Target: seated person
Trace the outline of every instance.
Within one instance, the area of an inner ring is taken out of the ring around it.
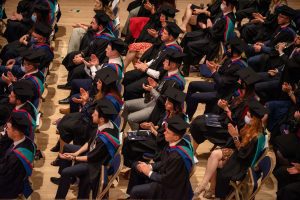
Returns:
[[[153,79],[149,77],[148,80],[148,85],[144,85],[142,86],[145,91],[150,92],[151,97],[150,98],[150,102],[147,98],[142,98],[125,101],[124,108],[122,115],[124,119],[123,130],[128,120],[128,122],[132,130],[137,130],[140,123],[149,119],[150,115],[153,110],[160,95],[164,94],[168,87],[175,87],[181,90],[184,90],[185,82],[184,78],[183,78],[178,69],[181,65],[184,54],[180,53],[175,50],[170,49],[166,51],[167,55],[164,64],[164,69],[166,72],[163,77],[158,83]]]
[[[98,190],[98,184],[100,173],[100,169],[102,165],[108,165],[110,161],[114,156],[118,149],[120,144],[119,139],[119,130],[111,121],[111,117],[117,113],[112,103],[108,100],[104,100],[99,100],[92,117],[93,117],[93,123],[98,124],[98,129],[92,132],[90,140],[82,146],[68,144],[64,146],[64,150],[62,154],[58,154],[62,160],[60,163],[59,172],[61,176],[60,178],[51,177],[51,181],[59,186],[56,193],[55,199],[65,199],[70,187],[72,177],[78,177],[80,180],[77,199],[88,199],[91,189],[93,192],[93,198],[95,198]],[[75,161],[75,165],[72,166],[72,161]]]
[[[140,125],[140,130],[149,130],[152,134],[145,140],[130,140],[127,138],[125,138],[123,146],[122,152],[124,156],[124,163],[126,166],[131,168],[132,164],[136,161],[142,161],[145,153],[150,154],[154,156],[156,160],[160,159],[161,152],[167,143],[164,138],[163,132],[165,131],[165,124],[166,120],[173,117],[177,115],[181,117],[185,120],[187,120],[187,118],[183,111],[183,105],[185,98],[185,93],[175,88],[169,87],[165,94],[166,100],[160,103],[164,105],[164,114],[159,116],[159,122],[154,118],[146,122],[142,122]],[[153,111],[150,115],[157,115],[157,112]]]
[[[241,83],[238,96],[231,98],[227,99],[219,99],[217,104],[219,108],[216,112],[210,113],[206,113],[202,115],[197,116],[191,123],[190,132],[193,138],[193,145],[195,150],[206,140],[208,140],[215,145],[222,146],[226,145],[229,138],[232,138],[228,132],[227,123],[234,123],[240,130],[245,124],[245,114],[248,109],[248,105],[249,101],[255,99],[254,86],[255,83],[260,80],[258,75],[250,68],[246,68],[239,71],[238,73],[240,77]]]
[[[238,78],[237,71],[246,67],[247,67],[247,63],[243,60],[241,56],[247,46],[242,40],[237,38],[230,40],[230,56],[227,58],[225,60],[221,66],[214,62],[206,61],[207,66],[212,74],[213,82],[199,81],[193,81],[189,84],[187,94],[187,110],[186,112],[190,120],[191,120],[196,110],[199,103],[213,104],[220,98],[224,98],[232,95],[235,89]],[[209,113],[208,105],[204,111]]]
[[[152,46],[151,48],[146,51],[140,59],[135,65],[135,69],[125,73],[123,81],[124,89],[124,100],[129,100],[134,99],[141,98],[144,92],[142,88],[143,83],[147,82],[147,77],[151,77],[158,80],[161,79],[165,72],[162,66],[165,59],[167,49],[174,49],[182,53],[181,47],[177,44],[176,40],[181,32],[181,31],[177,24],[170,21],[162,32],[161,38],[161,42]]]
[[[28,179],[32,173],[32,169],[35,152],[35,146],[31,140],[25,136],[26,128],[27,130],[30,123],[27,118],[23,115],[17,112],[13,112],[10,119],[7,123],[7,127],[5,133],[12,141],[10,147],[6,149],[5,155],[0,158],[0,199],[17,199],[20,194],[24,194],[25,197],[28,198],[32,192],[32,190]]]
[[[209,191],[218,198],[225,198],[230,190],[230,180],[237,181],[241,180],[247,172],[248,168],[255,163],[261,154],[265,146],[265,140],[263,124],[261,120],[268,111],[257,101],[254,100],[249,103],[249,111],[245,117],[246,123],[244,127],[239,130],[230,123],[228,125],[228,132],[232,138],[229,138],[228,145],[212,152],[209,158],[204,176],[201,182],[198,186],[194,194],[198,196],[204,191],[210,181],[211,182]],[[263,141],[261,146],[259,146],[259,140]],[[220,170],[217,171],[218,167]]]
[[[0,73],[3,73],[10,69],[13,72],[15,76],[22,76],[22,70],[20,70],[20,66],[22,63],[22,57],[21,53],[31,49],[41,52],[40,63],[41,64],[37,67],[44,72],[46,68],[48,68],[54,57],[53,51],[49,44],[49,37],[51,33],[51,29],[45,25],[41,23],[36,23],[32,32],[29,36],[28,34],[22,36],[19,40],[13,42],[6,45],[2,50],[0,56],[3,62],[2,63],[3,66],[0,67]]]
[[[34,95],[32,101],[32,102],[36,109],[38,108],[39,104],[39,100],[41,97],[44,91],[44,84],[45,78],[43,74],[38,68],[40,60],[40,56],[41,56],[40,52],[33,50],[28,50],[23,56],[23,64],[25,73],[24,76],[17,80],[28,80],[32,83],[33,87]],[[5,87],[8,87],[6,92],[9,92],[13,90],[13,85],[12,83],[17,81],[16,76],[15,78],[11,72],[7,72],[7,76],[6,77],[3,73],[2,76],[2,81],[6,84],[3,87],[2,91],[4,91]]]
[[[93,30],[97,30],[95,34],[92,42],[84,50],[78,51],[69,52],[63,60],[62,63],[66,68],[68,70],[68,74],[67,83],[62,85],[58,85],[58,89],[71,89],[71,81],[76,78],[82,78],[80,77],[72,77],[74,73],[78,73],[77,70],[79,71],[79,74],[86,74],[80,72],[84,72],[84,65],[83,60],[89,57],[93,54],[95,54],[99,60],[100,63],[103,63],[105,58],[105,50],[111,39],[115,37],[109,29],[109,24],[111,20],[107,14],[102,11],[97,13],[93,18],[91,23]]]
[[[81,104],[82,108],[81,108],[80,112],[75,112],[67,114],[62,118],[57,120],[56,124],[57,126],[57,133],[61,136],[56,146],[51,149],[51,151],[56,152],[62,152],[64,145],[73,142],[73,144],[82,146],[84,144],[88,141],[90,136],[89,132],[93,130],[95,126],[92,122],[92,114],[94,111],[96,106],[96,102],[101,99],[105,99],[110,100],[113,104],[118,113],[112,120],[115,123],[118,118],[119,113],[121,110],[122,104],[121,95],[117,87],[117,82],[118,78],[115,73],[111,68],[105,68],[97,71],[94,81],[93,86],[97,92],[95,95],[89,93],[82,88],[81,91],[80,98],[75,98],[74,101]],[[54,166],[58,165],[59,158],[50,164]]]
[[[193,155],[193,149],[189,141],[183,138],[184,135],[189,125],[180,116],[175,116],[166,120],[166,128],[164,133],[165,139],[169,144],[165,147],[161,154],[161,161],[151,164],[147,164],[144,162],[137,162],[133,168],[130,177],[127,190],[127,193],[130,194],[130,199],[174,199],[178,200],[185,199],[192,199],[193,193],[189,177],[194,164]]]
[[[157,42],[157,39],[161,38],[162,32],[167,25],[167,22],[173,22],[177,10],[176,9],[169,6],[161,6],[158,10],[154,15],[150,17],[150,19],[146,25],[143,28],[139,36],[135,41],[135,42],[129,45],[129,50],[127,54],[125,59],[125,63],[124,67],[125,71],[129,64],[132,62],[136,63],[136,58],[139,58],[145,52],[150,48],[151,48],[153,44]]]
[[[68,49],[67,53],[70,53],[74,51],[79,51],[85,49],[90,43],[94,38],[95,33],[98,31],[94,29],[96,27],[94,26],[80,23],[76,23],[73,27],[73,28],[68,45]],[[106,13],[110,18],[113,22],[112,32],[116,25],[116,21],[112,9],[110,5],[111,0],[95,0],[94,9],[95,12],[102,11]]]
[[[235,17],[233,11],[236,4],[236,0],[227,0],[222,2],[221,7],[223,15],[217,20],[216,19],[213,25],[210,19],[207,24],[206,29],[198,31],[196,34],[193,32],[186,34],[181,45],[183,47],[184,51],[188,56],[184,60],[183,72],[185,76],[189,76],[190,64],[198,64],[201,59],[206,55],[206,60],[213,61],[216,57],[219,51],[220,43],[223,42],[228,42],[234,35],[234,31]]]
[[[72,77],[71,83],[71,91],[70,96],[66,98],[59,101],[60,104],[66,104],[70,103],[70,112],[78,112],[78,105],[76,102],[70,101],[73,97],[77,97],[81,87],[82,88],[90,92],[92,88],[92,83],[97,71],[104,68],[111,68],[115,72],[118,77],[118,81],[117,85],[120,90],[120,83],[123,76],[123,62],[122,55],[124,55],[127,49],[127,45],[121,39],[117,39],[113,38],[108,44],[105,50],[106,57],[108,60],[107,62],[99,63],[99,60],[96,55],[92,54],[89,62],[83,59],[84,65],[76,68],[78,69],[82,67],[81,71],[74,70]]]

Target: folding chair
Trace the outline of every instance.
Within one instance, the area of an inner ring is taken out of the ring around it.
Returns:
[[[118,150],[115,156],[110,164],[110,166],[102,166],[101,169],[100,176],[100,180],[98,192],[96,199],[98,199],[100,200],[108,196],[109,192],[109,190],[111,187],[113,183],[113,182],[118,176],[123,166],[123,157],[120,152],[120,150]]]

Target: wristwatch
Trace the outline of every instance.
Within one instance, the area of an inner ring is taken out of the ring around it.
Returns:
[[[234,136],[233,138],[234,142],[239,141],[239,137],[238,136]]]

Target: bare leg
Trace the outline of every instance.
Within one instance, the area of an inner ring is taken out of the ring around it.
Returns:
[[[129,53],[128,51],[124,62],[124,72],[126,72],[126,69],[131,62],[135,59],[137,52],[135,51],[130,51]]]
[[[197,149],[199,145],[195,140],[192,140],[192,143],[195,154],[196,154]]]
[[[218,150],[214,150],[211,154],[208,160],[206,170],[203,178],[201,184],[197,187],[195,192],[197,196],[198,195],[202,193],[205,189],[208,183],[212,178],[215,174],[220,162],[222,158],[222,152],[219,148]]]
[[[188,23],[189,23],[190,19],[192,15],[191,5],[193,4],[188,4],[187,8],[186,9],[184,17],[181,26],[180,24],[180,29],[181,27],[182,31],[186,32]]]

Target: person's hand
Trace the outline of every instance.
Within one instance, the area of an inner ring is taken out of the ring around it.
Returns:
[[[298,111],[297,110],[294,114],[294,118],[298,121],[300,121],[300,112]]]
[[[268,70],[268,74],[273,77],[274,75],[275,77],[278,73],[278,70],[276,69],[272,70]]]
[[[59,156],[59,158],[66,160],[73,160],[75,156],[73,155],[75,154],[69,153],[62,153],[64,154],[60,153],[58,154]]]
[[[149,92],[154,89],[153,88],[153,87],[149,85],[145,85],[143,82],[143,86],[142,84],[143,89]]]
[[[158,84],[153,78],[149,77],[147,79],[150,86],[153,86],[151,87],[156,88]]]
[[[99,61],[98,57],[94,54],[91,54],[90,61],[85,61],[87,60],[83,59],[84,64],[88,67],[91,68],[89,67],[94,66],[99,65]]]
[[[135,64],[135,68],[140,71],[142,72],[146,72],[147,68],[148,70],[148,65],[147,64],[140,61],[139,61]]]
[[[15,14],[16,20],[21,21],[23,18],[24,17],[20,14],[17,13]]]
[[[289,83],[285,82],[282,84],[282,91],[288,93],[292,91],[292,87]]]
[[[154,29],[147,29],[148,34],[155,38],[156,38],[160,35],[158,35],[158,31],[157,31]]]
[[[2,79],[7,85],[11,84],[11,83],[16,81],[17,80],[15,76],[13,76],[13,74],[9,71],[8,70],[7,75],[6,77],[3,73],[2,75]]]
[[[235,128],[230,122],[228,125],[228,132],[232,137],[236,137],[239,136],[238,130],[236,125]]]
[[[204,13],[205,13],[206,10],[202,9],[195,8],[192,13],[194,15],[198,15]]]
[[[202,23],[203,22],[198,22],[199,27],[202,29],[206,29],[207,28],[206,24]]]
[[[16,61],[14,60],[16,59],[9,59],[6,64],[6,69],[11,70],[12,70],[13,66],[14,66]]]
[[[152,122],[144,122],[140,124],[140,127],[143,129],[150,130],[152,126]]]
[[[283,53],[284,48],[285,50],[286,44],[287,43],[281,42],[276,45],[276,49],[279,53],[279,54]]]
[[[82,64],[84,59],[81,54],[76,54],[78,55],[75,55],[73,59],[73,63],[76,65],[78,65]]]
[[[142,172],[142,168],[140,168],[144,165],[148,165],[144,162],[138,161],[138,163],[136,167],[139,172]]]
[[[89,93],[85,90],[82,88],[80,88],[80,98],[77,98],[73,97],[72,100],[74,102],[80,104],[78,103],[82,104],[86,104],[84,103],[88,102],[89,98]]]
[[[207,25],[206,23],[207,28],[211,28],[213,25],[212,21],[208,18],[207,21]]]
[[[219,107],[226,111],[228,110],[228,102],[226,100],[220,99],[219,99],[217,104],[218,104]]]
[[[218,64],[214,63],[216,62],[210,61],[207,60],[206,62],[208,69],[212,72],[210,73],[215,73],[216,72],[218,68]]]
[[[292,163],[293,167],[287,169],[287,171],[290,172],[288,173],[293,175],[294,174],[300,174],[300,164],[298,163]]]
[[[151,165],[149,165],[143,162],[139,162],[139,164],[137,166],[138,171],[146,175],[147,177],[152,169]]]
[[[28,44],[28,41],[27,41],[29,37],[29,35],[27,34],[25,35],[23,35],[19,40],[20,43],[26,45]]]

